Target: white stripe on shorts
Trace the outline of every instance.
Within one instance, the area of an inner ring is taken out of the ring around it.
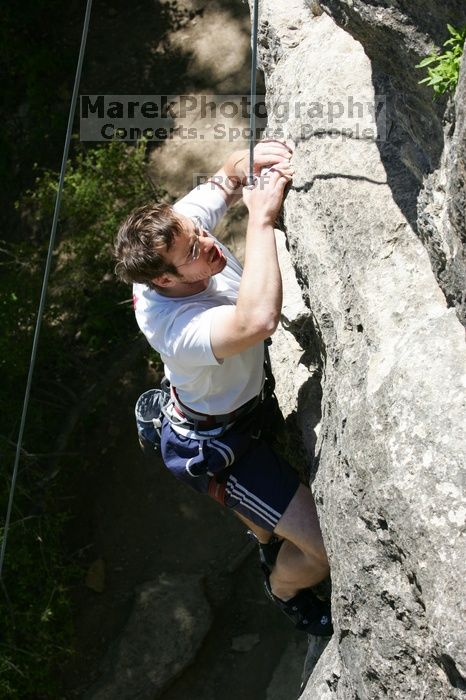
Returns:
[[[267,514],[263,511],[257,509],[244,495],[240,494],[231,494],[227,489],[226,494],[230,496],[231,495],[238,500],[238,503],[246,508],[251,512],[262,518],[260,519],[269,524],[274,529],[278,521],[276,519],[274,520]]]
[[[275,527],[281,516],[281,514],[271,508],[265,503],[256,497],[238,484],[230,484],[230,479],[228,479],[226,490],[227,495],[233,496],[234,498],[238,498],[239,501],[273,527]]]
[[[242,492],[248,497],[257,503],[258,506],[263,508],[267,510],[270,514],[276,516],[280,518],[282,514],[257,497],[256,495],[248,490],[242,485],[238,482],[237,478],[233,475],[231,475],[228,480],[228,484],[231,481],[234,486],[236,490],[238,490]]]

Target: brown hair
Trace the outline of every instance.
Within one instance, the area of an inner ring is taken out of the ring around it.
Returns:
[[[143,283],[152,288],[157,289],[151,280],[165,272],[178,274],[176,268],[171,264],[166,262],[161,255],[161,249],[169,250],[173,242],[175,235],[183,232],[183,225],[170,205],[150,203],[133,210],[120,227],[115,241],[114,254],[117,261],[115,272],[119,278],[128,283]]]

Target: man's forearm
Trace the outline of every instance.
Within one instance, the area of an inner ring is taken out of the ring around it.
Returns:
[[[228,206],[234,204],[240,200],[242,196],[242,186],[237,178],[232,178],[224,168],[219,169],[208,181],[218,188],[222,192]]]
[[[245,173],[244,168],[248,152],[245,150],[240,150],[232,153],[227,159],[222,167],[210,179],[211,182],[223,191],[227,205],[233,204],[240,200],[242,196],[242,187],[245,183]]]
[[[273,225],[270,220],[263,218],[260,214],[250,217],[247,231],[244,268],[237,303],[237,312],[243,318],[244,322],[263,327],[269,334],[274,332],[279,321],[282,303],[282,283]]]
[[[229,357],[257,344],[275,331],[279,321],[282,301],[282,286],[273,225],[283,199],[285,186],[292,178],[292,169],[288,162],[271,169],[267,176],[256,181],[254,185],[243,188],[243,197],[249,212],[249,220],[246,241],[245,261],[236,306],[221,306],[216,317],[217,323],[211,325],[211,343],[213,352],[218,359]],[[267,153],[260,164],[265,168],[270,161]]]

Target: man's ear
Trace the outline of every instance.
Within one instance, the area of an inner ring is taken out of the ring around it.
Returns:
[[[170,273],[163,273],[156,277],[151,280],[154,285],[164,288],[171,287],[176,283],[176,279],[174,275]]]

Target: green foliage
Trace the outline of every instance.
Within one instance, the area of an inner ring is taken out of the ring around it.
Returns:
[[[42,387],[50,393],[50,386],[64,386],[53,417],[58,419],[63,412],[63,391],[81,393],[83,372],[87,373],[89,383],[94,379],[88,374],[93,370],[97,376],[112,350],[134,336],[136,329],[130,304],[131,290],[115,280],[111,254],[112,242],[120,222],[132,208],[162,193],[151,186],[145,176],[145,144],[132,149],[122,143],[112,142],[87,151],[79,151],[75,160],[69,162],[65,179],[58,237],[50,280],[33,389],[33,400],[50,401],[50,396],[42,393]],[[0,411],[4,417],[2,432],[10,440],[14,439],[27,372],[58,177],[56,173],[48,170],[37,176],[35,188],[27,193],[17,205],[25,222],[29,221],[31,232],[30,239],[17,244],[0,242],[0,323],[3,331],[0,337],[0,367],[2,386],[0,397]],[[35,453],[37,436],[47,444],[57,430],[50,428],[50,414],[39,409],[33,412],[34,421],[28,420],[27,436],[34,444]],[[45,444],[44,451],[50,451],[50,445]]]
[[[163,193],[151,185],[145,175],[145,145],[143,141],[135,148],[129,148],[121,142],[112,142],[91,150],[79,152],[74,162],[68,166],[65,182],[60,219],[61,239],[57,247],[56,262],[50,293],[50,301],[46,320],[63,338],[64,334],[73,347],[77,339],[87,353],[105,354],[120,337],[120,333],[127,334],[129,308],[119,309],[115,303],[121,288],[113,275],[112,245],[118,226],[131,209]],[[31,210],[33,220],[40,232],[48,235],[57,185],[57,175],[47,170],[36,181],[36,187],[23,200],[22,206]]]
[[[454,91],[458,82],[461,59],[463,53],[466,34],[466,26],[459,29],[454,28],[451,24],[447,24],[448,30],[451,36],[443,45],[449,49],[440,54],[432,53],[415,66],[418,68],[427,68],[428,76],[419,82],[420,84],[425,83],[433,88],[434,92],[438,95],[443,94],[448,91]]]
[[[59,681],[55,672],[57,666],[67,660],[70,654],[71,614],[68,587],[77,581],[81,571],[64,559],[60,537],[64,521],[64,515],[23,516],[16,506],[16,516],[10,529],[5,564],[5,583],[8,599],[3,591],[0,609],[0,623],[2,630],[2,640],[0,644],[0,697],[12,700],[55,700],[59,695]],[[24,502],[24,489],[17,500]]]
[[[126,346],[137,332],[130,303],[131,290],[115,280],[111,254],[112,242],[120,223],[130,210],[151,198],[163,196],[163,192],[150,184],[145,175],[145,144],[132,148],[120,142],[112,142],[87,150],[78,149],[75,158],[68,163],[56,248],[50,281],[24,442],[24,448],[4,569],[6,594],[0,590],[0,626],[2,633],[0,648],[0,696],[14,700],[54,700],[60,696],[56,669],[70,655],[71,615],[68,588],[77,578],[76,567],[65,562],[61,540],[66,517],[56,505],[54,489],[57,485],[50,476],[49,459],[69,411],[76,405],[86,388],[96,382],[112,361],[115,351]],[[20,243],[0,242],[0,322],[2,329],[0,348],[2,434],[0,438],[0,457],[5,467],[0,485],[0,507],[5,514],[10,483],[10,473],[23,397],[58,178],[57,173],[47,170],[37,175],[35,185],[16,206],[30,232],[29,238]]]

